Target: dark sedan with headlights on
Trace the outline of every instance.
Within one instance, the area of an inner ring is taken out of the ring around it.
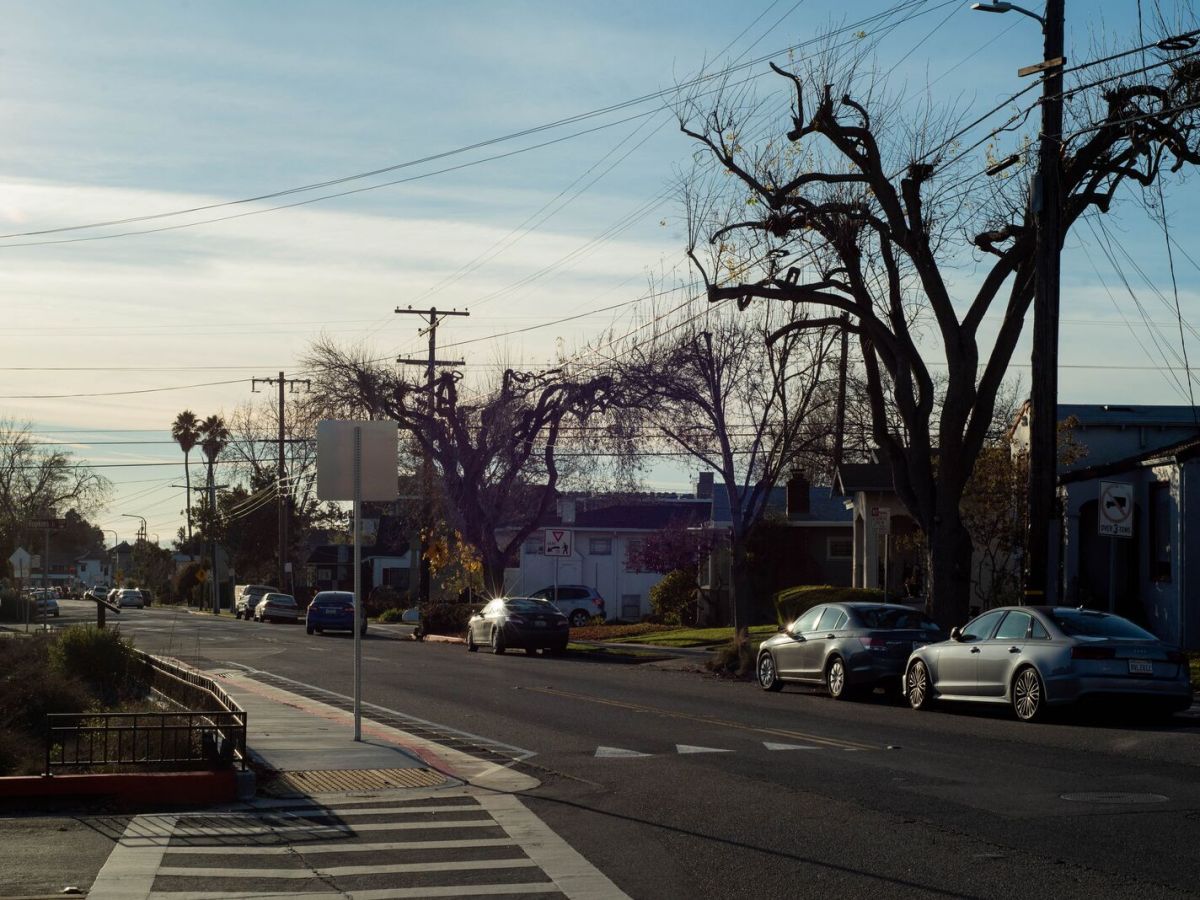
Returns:
[[[562,653],[566,648],[569,636],[569,621],[567,616],[553,604],[545,600],[525,597],[495,598],[471,617],[467,626],[466,644],[469,651],[474,652],[481,646],[489,646],[494,654],[503,654],[508,648],[522,648],[531,656],[540,648],[554,654]]]
[[[1193,702],[1187,657],[1182,651],[1168,646],[1148,631],[1120,616],[1082,608],[1050,607],[1004,607],[985,612],[960,629],[952,629],[949,640],[916,649],[907,663],[903,689],[912,708],[926,710],[939,700],[1008,704],[1019,719],[1030,722],[1042,718],[1050,706],[1070,703],[1089,697],[1134,700],[1142,710],[1168,715],[1188,708]]]
[[[866,602],[820,604],[805,612],[791,624],[761,644],[757,660],[756,671],[759,684],[764,690],[777,691],[788,681],[823,685],[832,698],[842,699],[868,693],[880,686],[897,693],[905,663],[915,647],[945,639],[944,633],[936,623],[921,611],[903,605]]]

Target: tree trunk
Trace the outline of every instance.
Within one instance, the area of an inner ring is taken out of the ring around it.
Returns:
[[[193,552],[190,544],[192,536],[191,497],[190,476],[189,453],[185,451],[185,469],[186,503],[187,537],[189,543],[188,552]]]
[[[945,629],[965,624],[969,613],[971,585],[971,566],[974,547],[970,536],[956,508],[942,514],[928,535],[930,588],[926,603],[926,611]]]
[[[482,564],[483,572],[484,590],[488,597],[500,597],[504,595],[504,579],[505,567],[503,558],[498,554],[486,553]]]
[[[739,649],[739,654],[749,658],[749,648],[748,629],[751,623],[753,592],[753,583],[747,556],[745,538],[731,534],[730,547],[731,583],[730,582],[732,623],[734,630],[734,643]]]

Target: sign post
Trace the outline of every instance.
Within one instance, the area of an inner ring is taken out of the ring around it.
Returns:
[[[546,529],[544,536],[544,555],[554,557],[555,562],[554,573],[554,599],[557,604],[558,598],[559,559],[563,557],[570,557],[572,553],[573,532],[565,529]]]
[[[886,603],[888,591],[888,579],[890,539],[890,522],[891,512],[889,507],[871,507],[871,520],[876,538],[876,543],[878,547],[878,539],[881,535],[883,539],[883,584],[884,598]]]
[[[1101,481],[1099,487],[1099,495],[1097,521],[1099,535],[1109,537],[1109,569],[1108,612],[1115,613],[1116,597],[1116,549],[1119,538],[1131,538],[1133,534],[1132,528],[1133,500],[1133,485],[1126,483]]]
[[[398,498],[398,425],[391,421],[347,421],[325,420],[318,423],[317,440],[317,495],[320,500],[352,500],[353,506],[354,615],[353,646],[353,690],[354,740],[361,741],[362,629],[365,614],[361,580],[361,501],[366,500],[388,501]]]

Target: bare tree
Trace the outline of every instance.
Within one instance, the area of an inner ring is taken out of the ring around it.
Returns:
[[[892,467],[897,493],[928,539],[932,613],[943,623],[959,622],[967,611],[972,540],[959,506],[992,422],[996,396],[1011,361],[1034,291],[1035,219],[1019,167],[998,178],[984,178],[983,160],[959,143],[968,129],[958,127],[951,112],[903,117],[870,60],[829,50],[788,71],[773,66],[792,91],[791,121],[762,140],[753,139],[757,102],[746,94],[728,90],[715,103],[694,98],[680,107],[681,128],[701,145],[713,169],[707,186],[722,202],[689,203],[695,238],[689,252],[705,277],[711,302],[786,302],[824,307],[829,315],[790,322],[772,336],[778,341],[798,330],[834,326],[844,312],[859,343],[873,422],[873,438]],[[1200,101],[1200,61],[1178,47],[1148,53],[1155,65],[1125,77],[1091,68],[1078,72],[1068,90],[1068,122],[1061,164],[1063,206],[1059,244],[1082,215],[1107,213],[1122,185],[1145,185],[1200,158],[1195,149]],[[1007,124],[1019,126],[1037,107],[1018,109]],[[984,321],[991,313],[1000,320],[990,343]],[[933,370],[945,364],[944,390],[938,392]]]
[[[19,423],[9,419],[0,419],[0,537],[5,547],[14,544],[30,519],[35,518],[47,511],[60,513],[71,507],[84,515],[101,506],[107,498],[111,489],[111,482],[85,465],[79,464],[71,454],[39,441],[28,423]]]
[[[719,475],[730,512],[731,616],[738,646],[745,644],[752,614],[752,586],[746,545],[756,525],[763,519],[772,490],[793,470],[825,471],[825,461],[813,461],[827,448],[828,418],[832,412],[835,386],[825,366],[835,351],[836,335],[831,329],[786,329],[800,311],[792,307],[763,306],[743,315],[729,309],[712,311],[708,317],[667,323],[653,339],[641,342],[618,356],[614,377],[627,387],[627,398],[642,410],[646,430]],[[778,339],[768,343],[768,336],[783,331]]]
[[[556,454],[565,422],[583,423],[609,406],[613,386],[609,376],[595,376],[576,382],[559,369],[537,374],[505,370],[495,386],[471,395],[462,383],[460,372],[443,372],[435,382],[434,409],[430,412],[425,381],[406,378],[360,352],[322,340],[313,346],[305,366],[314,372],[312,400],[326,415],[393,419],[432,460],[440,478],[451,526],[480,553],[486,591],[502,593],[505,565],[553,506],[561,473]],[[501,542],[499,529],[509,536]]]

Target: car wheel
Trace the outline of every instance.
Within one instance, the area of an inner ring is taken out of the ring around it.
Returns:
[[[60,616],[60,611],[56,610],[53,614],[56,618]]]
[[[466,639],[466,647],[469,652],[477,652],[479,648],[474,639],[473,632],[469,628]]]
[[[768,652],[760,655],[757,668],[757,677],[760,687],[764,690],[774,692],[780,691],[783,685],[778,676],[773,656]]]
[[[586,610],[578,609],[572,612],[569,617],[569,624],[573,627],[581,627],[586,626],[590,618]]]
[[[553,656],[562,656],[566,651],[566,643],[555,645],[547,649],[548,653]]]
[[[841,700],[849,698],[853,692],[847,681],[847,675],[844,661],[841,657],[835,656],[827,662],[825,673],[825,685],[830,697],[836,700]]]
[[[313,626],[306,626],[306,632],[309,636],[310,635],[314,634],[314,630],[315,630]]]
[[[928,710],[934,705],[933,691],[928,669],[925,663],[918,659],[909,669],[906,675],[905,690],[909,704],[914,710]]]
[[[1015,676],[1011,688],[1012,705],[1016,715],[1021,721],[1030,722],[1037,721],[1044,717],[1045,709],[1045,693],[1042,680],[1036,670],[1029,665],[1020,669]]]
[[[533,647],[527,647],[523,649],[527,656],[536,656],[537,652],[537,648]]]
[[[499,629],[493,629],[490,642],[493,654],[501,655],[505,652],[506,647],[502,631]]]
[[[323,635],[324,631],[323,627],[319,626],[316,626],[315,631],[316,629],[317,634],[322,635]]]
[[[241,611],[235,610],[235,619],[241,620],[242,616]]]

